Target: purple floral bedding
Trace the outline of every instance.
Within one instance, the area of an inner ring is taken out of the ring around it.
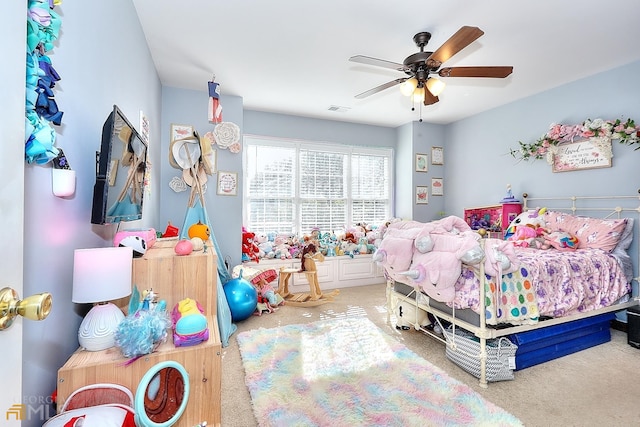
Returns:
[[[631,292],[631,285],[627,280],[616,258],[601,249],[579,249],[574,251],[540,250],[529,248],[517,248],[516,254],[520,264],[516,272],[504,275],[501,283],[497,284],[494,278],[486,282],[487,291],[486,310],[487,324],[509,323],[516,324],[529,324],[537,322],[539,316],[560,317],[610,306]],[[457,309],[470,308],[479,312],[479,281],[476,273],[469,267],[464,267],[463,272],[456,284],[456,296],[451,306]]]

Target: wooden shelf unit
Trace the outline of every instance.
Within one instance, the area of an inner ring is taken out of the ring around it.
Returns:
[[[198,345],[186,347],[174,347],[171,330],[168,339],[154,352],[138,359],[125,367],[127,360],[116,346],[96,353],[78,349],[58,371],[58,409],[72,392],[85,385],[99,383],[115,383],[127,387],[135,394],[140,380],[149,369],[158,363],[171,360],[183,365],[189,376],[191,390],[186,410],[175,426],[191,427],[206,420],[208,426],[221,426],[221,371],[222,367],[221,342],[216,316],[217,300],[217,259],[209,244],[207,253],[195,252],[187,256],[177,256],[174,251],[175,240],[157,242],[143,257],[134,259],[132,278],[140,291],[151,288],[167,303],[167,309],[171,310],[176,303],[185,298],[195,299],[202,305],[208,320],[210,339]],[[118,306],[126,306],[128,299],[123,299]]]

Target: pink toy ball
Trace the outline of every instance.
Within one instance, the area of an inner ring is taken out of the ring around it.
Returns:
[[[177,242],[174,248],[175,253],[182,256],[191,254],[193,251],[193,243],[188,239],[182,239]]]

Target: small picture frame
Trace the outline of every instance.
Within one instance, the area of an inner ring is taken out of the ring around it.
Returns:
[[[431,181],[432,193],[430,193],[434,196],[442,196],[444,195],[443,182],[443,178],[432,178]]]
[[[238,184],[237,179],[237,173],[231,172],[218,171],[217,182],[217,194],[227,196],[233,196],[237,195],[237,188]]]
[[[443,147],[439,147],[435,146],[431,148],[431,164],[434,165],[444,165],[444,154]]]
[[[416,204],[428,204],[428,186],[416,186],[416,195],[415,193],[416,200]]]
[[[187,137],[193,135],[194,130],[193,126],[189,125],[175,124],[171,124],[170,143],[178,139]]]
[[[415,171],[418,172],[428,172],[428,158],[427,154],[419,153],[417,153],[415,159]]]

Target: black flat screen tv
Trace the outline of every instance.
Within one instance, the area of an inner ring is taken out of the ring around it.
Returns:
[[[100,151],[96,153],[96,179],[94,187],[91,221],[92,224],[107,224],[138,220],[142,218],[142,210],[146,167],[147,145],[119,108],[115,104],[113,110],[109,115],[103,125]]]

